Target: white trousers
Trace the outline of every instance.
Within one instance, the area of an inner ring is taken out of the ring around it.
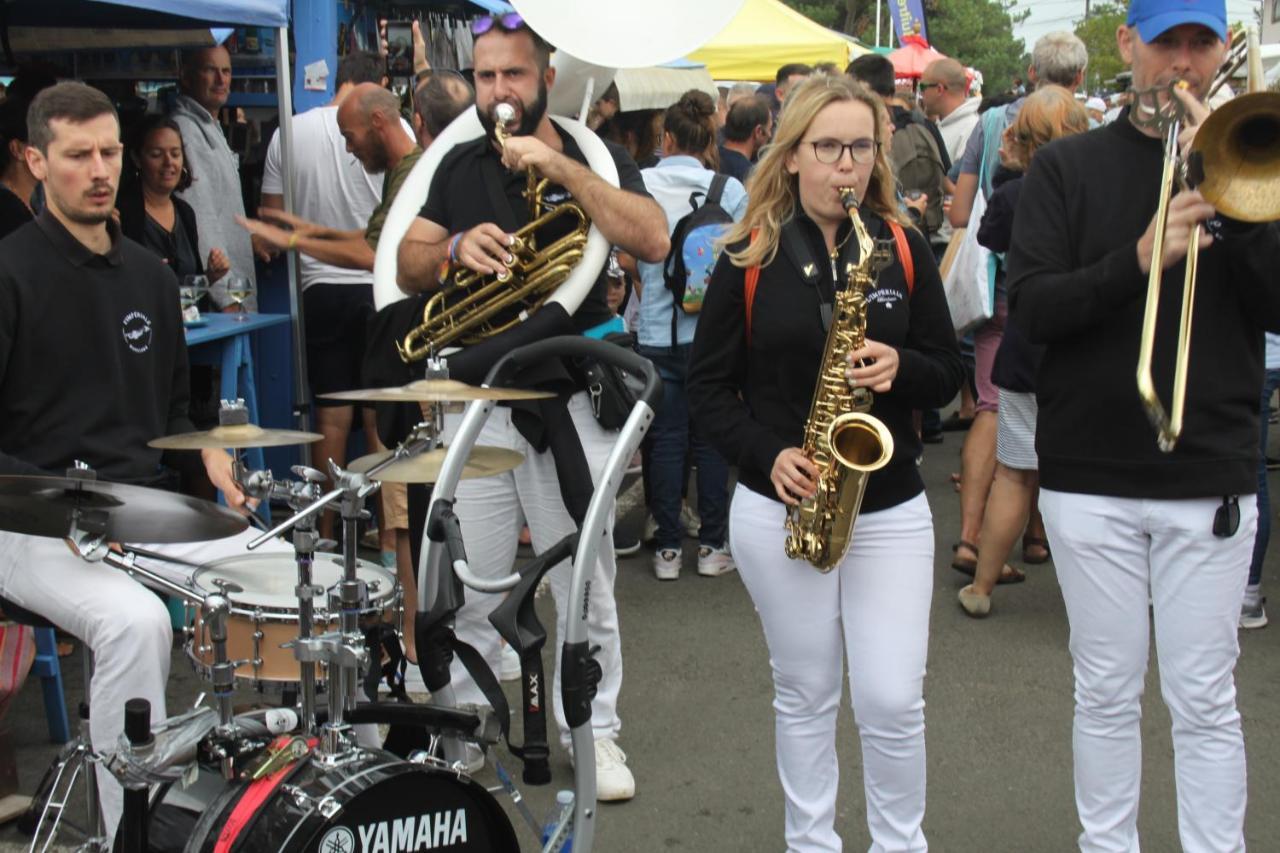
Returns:
[[[1243,826],[1246,801],[1245,753],[1233,673],[1238,655],[1237,624],[1256,527],[1256,502],[1240,499],[1240,528],[1229,538],[1214,537],[1211,524],[1222,499],[1138,500],[1040,490],[1040,504],[1068,614],[1075,683],[1073,742],[1077,809],[1083,827],[1078,846],[1087,853],[1138,853],[1137,825],[1141,767],[1140,705],[1149,650],[1148,594],[1152,605],[1162,695],[1171,715],[1181,845],[1187,853],[1244,851]]]
[[[153,722],[166,718],[165,688],[169,674],[173,639],[169,612],[156,594],[117,569],[76,557],[62,540],[28,536],[0,531],[0,593],[20,606],[41,615],[81,640],[94,654],[94,671],[89,687],[91,741],[95,751],[114,751],[123,727],[125,701],[140,697],[150,702]],[[248,552],[246,546],[258,533],[252,530],[216,541],[140,547],[180,559],[203,563]],[[98,776],[102,811],[108,833],[113,836],[122,812],[123,788],[99,766]],[[140,564],[178,579],[188,578],[191,572],[168,563],[139,560]],[[289,551],[289,545],[275,540],[262,546],[256,553]]]
[[[777,766],[785,798],[785,834],[788,851],[840,851],[843,843],[834,826],[839,769],[834,743],[844,664],[847,658],[853,711],[861,742],[868,827],[874,853],[928,850],[921,826],[925,809],[926,778],[923,693],[932,587],[934,543],[931,511],[923,494],[889,510],[862,514],[857,520],[850,552],[836,569],[823,575],[805,561],[788,559],[783,552],[785,506],[738,485],[730,507],[730,543],[738,569],[763,623],[773,675]]]
[[[564,505],[551,452],[535,452],[512,423],[510,408],[494,408],[476,443],[515,450],[526,457],[517,469],[497,476],[463,481],[457,486],[455,511],[459,518],[472,571],[484,577],[504,577],[513,571],[521,525],[528,523],[534,551],[540,553],[577,528]],[[616,567],[612,536],[613,511],[599,546],[597,566],[591,580],[588,625],[588,644],[601,647],[596,656],[604,673],[591,707],[594,738],[616,739],[622,725],[617,714],[617,701],[622,679],[622,660],[618,617],[614,591]],[[455,629],[458,637],[478,650],[496,673],[500,667],[501,640],[487,618],[504,597],[466,589],[464,604],[457,614]],[[593,416],[588,395],[582,391],[569,398],[569,411],[580,437],[594,483],[598,484],[618,434],[602,429]],[[557,632],[549,644],[566,635],[571,564],[566,559],[548,573],[557,613]],[[488,704],[457,658],[450,672],[458,703]],[[563,747],[571,745],[561,697],[561,662],[558,645],[551,650],[554,658],[553,707]],[[445,440],[450,442],[462,418],[452,415],[446,418]]]

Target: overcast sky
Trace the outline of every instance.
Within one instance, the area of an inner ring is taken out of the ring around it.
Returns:
[[[1028,52],[1038,37],[1056,30],[1072,30],[1076,21],[1084,16],[1085,0],[1017,0],[1016,8],[1020,10],[1031,9],[1031,14],[1026,21],[1014,30],[1015,36],[1023,38]],[[1227,0],[1228,21],[1232,23],[1239,21],[1254,23],[1254,11],[1259,8],[1264,0]]]

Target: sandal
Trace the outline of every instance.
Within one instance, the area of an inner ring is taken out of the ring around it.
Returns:
[[[954,556],[951,564],[951,568],[970,577],[976,573],[978,550],[974,544],[964,540],[960,540],[951,546]],[[972,553],[972,558],[961,557],[959,552],[962,547]]]
[[[961,539],[951,548],[957,555],[951,563],[951,568],[969,577],[974,577],[976,573],[978,550],[973,544]],[[1021,583],[1026,580],[1026,573],[1006,563],[1002,567],[1001,573],[997,581],[998,585]],[[974,559],[961,558],[958,554],[960,548],[965,548],[974,554]]]
[[[996,583],[999,585],[1021,583],[1026,580],[1026,574],[1020,570],[1006,563],[1003,567],[999,578]]]
[[[1051,554],[1048,541],[1043,537],[1024,536],[1022,542],[1023,549],[1022,554],[1022,559],[1025,564],[1034,565],[1044,564],[1050,560]]]

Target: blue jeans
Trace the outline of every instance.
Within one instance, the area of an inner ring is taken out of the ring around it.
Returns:
[[[1280,386],[1280,369],[1265,370],[1260,406],[1260,447],[1258,461],[1257,501],[1258,511],[1258,522],[1248,580],[1248,585],[1255,586],[1260,583],[1262,567],[1270,537],[1270,525],[1269,496],[1266,463],[1268,436],[1270,400]]]
[[[672,347],[639,347],[640,354],[651,361],[657,369],[663,382],[663,398],[649,435],[649,508],[657,525],[656,550],[679,549],[683,534],[680,518],[686,452],[690,450],[697,472],[697,503],[701,522],[699,544],[722,548],[726,540],[728,499],[728,467],[724,459],[692,429],[685,387],[691,344]]]

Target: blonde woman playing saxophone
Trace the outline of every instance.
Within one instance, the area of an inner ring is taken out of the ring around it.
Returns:
[[[834,817],[838,776],[835,731],[846,654],[852,701],[861,741],[871,850],[925,851],[921,824],[925,808],[924,679],[934,554],[932,520],[915,460],[922,447],[912,427],[912,410],[942,406],[956,395],[964,375],[947,306],[928,242],[900,215],[874,94],[846,78],[820,77],[800,85],[788,98],[773,141],[750,178],[748,212],[727,236],[729,246],[713,273],[694,341],[687,391],[697,427],[741,473],[731,506],[730,543],[745,584],[760,614],[773,668],[778,773],[786,799],[785,840],[790,851],[840,850]],[[875,396],[869,413],[887,425],[895,449],[885,466],[870,475],[850,547],[827,574],[784,554],[788,510],[812,494],[821,471],[801,449],[836,292],[846,287],[848,265],[859,265],[861,249],[840,191],[852,188],[859,216],[878,253],[867,297],[865,340],[840,366],[851,388],[868,388]],[[759,277],[749,299],[749,278]]]

